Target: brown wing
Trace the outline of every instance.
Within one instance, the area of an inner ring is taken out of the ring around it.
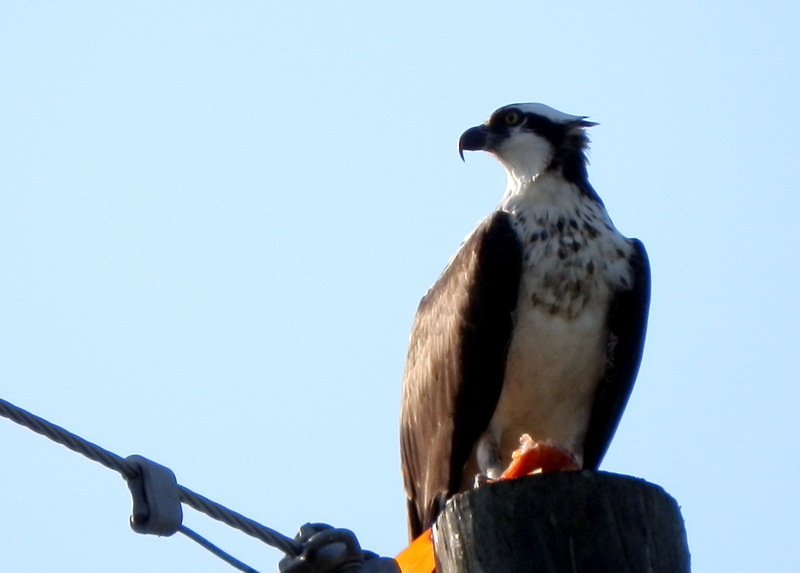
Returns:
[[[510,341],[521,273],[522,248],[506,213],[497,212],[484,221],[466,241],[436,283],[421,301],[413,324],[404,379],[401,415],[401,452],[403,476],[408,501],[409,533],[413,539],[431,525],[449,497],[458,492],[461,485],[464,467],[478,438],[487,427],[496,406],[503,383],[507,350]]]
[[[646,251],[640,241],[633,239],[634,253],[631,259],[633,271],[633,283],[630,289],[616,294],[609,310],[609,354],[608,365],[596,392],[584,447],[584,468],[597,469],[611,441],[628,400],[641,362],[646,330],[650,296],[650,268]]]

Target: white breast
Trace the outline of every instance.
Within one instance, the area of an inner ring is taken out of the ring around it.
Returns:
[[[521,197],[512,202],[506,201],[503,207],[515,216],[515,227],[524,247],[524,261],[513,335],[508,353],[504,386],[482,447],[500,454],[499,462],[504,469],[523,432],[537,440],[552,440],[565,447],[582,461],[584,440],[596,387],[606,367],[608,346],[607,319],[609,305],[614,292],[631,284],[631,272],[628,261],[632,248],[625,238],[614,228],[603,206],[584,197],[574,187],[565,192],[563,180],[560,188]]]

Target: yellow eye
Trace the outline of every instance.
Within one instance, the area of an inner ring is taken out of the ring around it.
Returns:
[[[517,125],[522,122],[522,117],[520,113],[514,110],[512,110],[505,114],[504,120],[506,125],[510,127],[513,127]]]

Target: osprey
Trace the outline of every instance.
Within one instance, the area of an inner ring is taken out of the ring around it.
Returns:
[[[634,383],[643,351],[650,292],[649,262],[641,241],[626,238],[615,228],[603,204],[586,177],[587,128],[596,124],[538,103],[511,104],[495,111],[487,122],[462,133],[458,150],[486,151],[499,160],[507,174],[507,187],[498,207],[467,238],[420,304],[412,328],[404,377],[401,416],[401,453],[410,535],[413,539],[430,527],[449,497],[474,486],[476,474],[495,479],[508,464],[522,434],[558,445],[586,469],[596,469],[608,448]]]

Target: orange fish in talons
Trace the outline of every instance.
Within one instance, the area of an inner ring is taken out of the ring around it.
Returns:
[[[580,469],[580,465],[576,457],[566,449],[551,441],[536,442],[527,434],[523,434],[520,439],[520,447],[512,453],[512,461],[500,477],[500,480],[514,479],[528,475],[540,473],[547,473],[559,471],[574,471]]]

